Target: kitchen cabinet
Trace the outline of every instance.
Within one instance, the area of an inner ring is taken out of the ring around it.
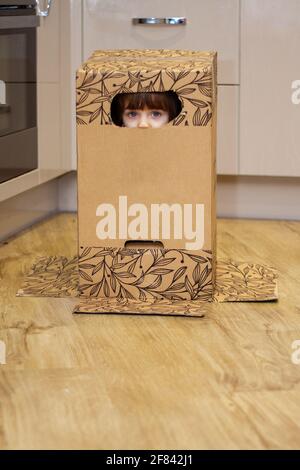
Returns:
[[[218,130],[217,153],[217,169],[219,174],[237,174],[238,168],[238,118],[239,96],[239,0],[233,0],[185,0],[167,0],[163,2],[155,0],[150,2],[146,0],[117,0],[110,2],[103,0],[84,0],[83,5],[83,54],[85,61],[95,49],[132,48],[146,48],[153,49],[157,48],[203,50],[218,50]],[[186,17],[187,25],[157,25],[133,24],[132,18],[164,18],[173,17]]]
[[[214,49],[218,51],[218,119],[217,168],[218,174],[229,175],[300,176],[300,78],[299,65],[300,21],[300,0],[292,0],[164,0],[125,0],[52,0],[50,15],[41,19],[38,35],[38,96],[39,154],[38,169],[15,178],[0,185],[0,201],[13,196],[76,168],[75,95],[75,72],[79,65],[96,49],[126,48]],[[171,16],[186,17],[187,25],[134,25],[131,19],[153,17],[162,18]]]
[[[81,42],[81,0],[76,0],[52,0],[49,16],[42,18],[38,34],[38,112],[39,138],[38,142],[40,182],[44,182],[69,171],[73,169],[76,155],[74,130],[75,126],[75,71],[81,60],[81,47],[77,47]],[[76,63],[72,60],[79,57]]]
[[[126,48],[145,48],[154,49],[158,48],[173,49],[218,50],[218,80],[220,84],[239,84],[239,0],[163,0],[126,0],[115,0],[111,3],[104,0],[83,0],[83,49],[84,57],[88,58],[95,49]],[[187,25],[135,25],[131,22],[133,18],[147,18],[152,17],[163,18],[172,17],[186,17]]]
[[[52,0],[49,16],[40,18],[40,25],[37,29],[37,113],[38,135],[38,168],[0,184],[0,202],[5,200],[53,179],[71,170],[76,167],[75,128],[75,70],[82,61],[81,54],[81,0]]]
[[[299,54],[300,34],[300,0],[241,0],[241,73],[240,96],[240,166],[239,173],[243,175],[290,176],[300,176],[300,105],[297,99],[297,80],[300,80]]]

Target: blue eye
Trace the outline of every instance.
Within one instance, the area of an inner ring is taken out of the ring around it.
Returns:
[[[161,112],[157,111],[152,111],[152,116],[153,118],[157,118],[161,117]]]
[[[130,118],[135,118],[137,116],[137,112],[135,111],[129,111],[128,113],[127,111],[127,116]]]

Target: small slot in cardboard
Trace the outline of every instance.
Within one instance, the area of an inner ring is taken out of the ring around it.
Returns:
[[[157,240],[128,240],[124,243],[124,247],[130,249],[164,249],[164,246],[162,242]]]

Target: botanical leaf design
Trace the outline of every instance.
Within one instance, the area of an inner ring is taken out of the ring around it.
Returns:
[[[200,121],[200,125],[202,126],[206,126],[207,124],[210,120],[212,116],[212,113],[207,110],[206,111],[202,117],[201,117]]]
[[[185,95],[190,95],[194,93],[195,89],[193,88],[185,88],[183,89],[177,90],[177,94],[180,96]]]
[[[201,108],[199,107],[195,112],[193,116],[193,125],[196,126],[200,126],[201,124]]]
[[[208,257],[204,257],[199,255],[194,255],[190,253],[188,255],[191,259],[197,263],[205,263],[209,260],[207,259],[211,259],[211,255],[212,254],[208,253]],[[203,251],[205,251],[204,249]]]
[[[142,284],[144,282],[145,278],[145,274],[143,270],[142,270],[140,278],[136,281],[135,280],[134,285],[138,286]]]
[[[199,263],[198,262],[193,271],[193,278],[195,283],[198,283],[200,279],[201,271],[201,264]]]
[[[100,51],[94,54],[89,62],[85,63],[77,75],[77,125],[91,124],[96,120],[103,125],[112,125],[109,115],[111,102],[114,96],[118,93],[151,92],[173,90],[177,93],[183,104],[183,113],[176,117],[170,124],[176,126],[181,125],[206,126],[211,124],[212,112],[212,92],[213,88],[212,53],[200,53],[196,51],[174,51],[162,50],[152,51],[152,56],[146,53],[142,55],[138,52],[133,52],[133,56],[126,50],[120,50],[116,56],[114,51],[107,51],[106,55]],[[160,60],[161,70],[157,69],[157,63],[154,59],[161,54],[165,57]],[[110,53],[114,60],[111,61],[105,60]],[[185,57],[185,61],[181,61],[181,57]]]
[[[174,71],[170,70],[166,70],[166,74],[174,81],[172,82],[176,82],[176,76]]]
[[[147,290],[152,290],[156,289],[161,285],[162,281],[162,276],[160,275],[158,275],[156,279],[151,285],[147,286]]]
[[[99,96],[95,99],[92,102],[92,104],[98,103],[102,103],[106,101],[109,101],[107,100],[111,97],[108,95],[102,95],[104,96]],[[99,91],[96,92],[99,93]]]
[[[199,109],[200,108],[207,108],[207,103],[201,100],[197,99],[188,98],[189,102],[195,106]]]
[[[114,73],[110,76],[113,78],[122,78],[126,75],[123,73]]]
[[[90,292],[91,296],[97,295],[98,291],[99,291],[102,284],[102,282],[95,284],[91,290]]]
[[[180,291],[185,288],[185,282],[180,283],[171,285],[168,289],[168,292],[175,291]]]
[[[117,285],[115,276],[112,273],[111,275],[110,282],[112,290],[115,294],[116,291],[116,287]]]
[[[127,278],[131,279],[136,277],[133,273],[127,272],[115,272],[115,276],[119,278]]]
[[[104,289],[103,287],[105,297],[109,297],[110,293],[109,285],[108,284],[106,279],[104,279]]]
[[[84,279],[88,281],[93,282],[93,278],[86,273],[85,271],[81,270],[79,270],[79,275]]]
[[[160,275],[164,275],[168,274],[172,272],[172,269],[156,269],[150,272],[152,274]]]
[[[126,289],[123,287],[121,287],[121,289],[122,297],[126,299],[134,299],[134,298],[130,292]]]
[[[198,283],[203,284],[211,273],[211,268],[208,267],[208,265],[206,265],[200,274],[199,278],[197,282]]]
[[[137,262],[138,260],[138,258],[134,260],[133,263],[130,263],[128,270],[129,273],[133,273],[134,270]]]
[[[184,267],[178,268],[175,273],[173,279],[173,283],[177,280],[182,276],[184,275],[187,269],[187,268],[185,265]]]
[[[93,113],[90,111],[78,111],[77,114],[77,116],[91,116]]]
[[[100,269],[102,269],[104,261],[102,260],[101,262],[94,266],[95,265],[91,265],[93,266],[92,271],[92,275],[96,274]],[[86,268],[89,269],[91,268]],[[82,269],[82,266],[81,267]]]
[[[81,256],[83,257],[87,256],[91,251],[93,249],[88,247],[86,248],[82,251]],[[83,248],[82,246],[81,249]]]
[[[187,70],[188,71],[183,71],[179,72],[178,76],[177,77],[177,81],[178,81],[186,77],[190,72]]]
[[[185,114],[181,113],[174,119],[173,124],[175,126],[180,125],[185,119],[186,115],[185,117]]]
[[[164,266],[173,262],[176,258],[172,257],[174,258],[167,258],[161,259],[158,261],[157,261],[155,265],[158,266]]]
[[[77,105],[78,106],[88,98],[89,93],[90,92],[86,91],[81,94],[82,93],[78,92]],[[80,111],[78,111],[77,114],[80,115]],[[98,91],[97,92],[98,94]]]
[[[81,266],[82,269],[92,269],[94,268],[94,265],[93,264],[83,263]],[[95,273],[93,269],[93,275]]]
[[[194,298],[207,297],[209,292],[199,289],[199,279],[196,283],[193,277],[195,263],[190,256],[190,253],[183,250],[151,249],[144,250],[139,249],[109,248],[103,249],[93,248],[86,257],[79,259],[79,271],[85,273],[83,281],[91,281],[90,290],[86,289],[80,291],[86,296],[94,295],[106,297],[116,296],[121,299],[126,293],[127,299],[130,294],[135,300],[144,296],[159,299],[166,297],[171,298],[189,299]],[[203,263],[203,272],[211,274],[211,269],[204,270],[205,265],[211,264],[211,259],[206,252],[200,251],[204,256],[196,256],[196,264]],[[149,267],[145,270],[140,262],[145,253],[147,253],[146,260],[153,259]],[[98,285],[102,279],[104,284],[97,289],[92,286]],[[107,277],[110,277],[110,282],[107,282]],[[212,287],[209,294],[212,295]]]
[[[145,302],[147,298],[145,292],[144,293],[143,289],[140,289],[139,296],[139,300],[140,300],[144,302]]]
[[[188,278],[188,276],[185,276],[185,284],[184,282],[186,290],[189,292],[191,300],[192,299],[194,298],[194,292],[193,287],[191,283]]]
[[[80,119],[77,115],[76,119],[76,123],[80,125],[86,125],[87,124],[84,120]]]
[[[151,282],[147,282],[148,274],[144,275],[142,270],[138,280],[125,287],[110,274],[110,290],[109,301],[113,303],[114,299],[118,298],[120,302],[128,302],[128,298],[124,300],[124,293],[129,297],[128,290],[137,288],[137,302],[143,301],[146,313],[157,311],[163,313],[165,307],[166,312],[177,314],[182,311],[181,306],[190,306],[199,312],[199,305],[204,302],[210,302],[212,293],[212,286],[210,272],[211,254],[204,251],[204,256],[191,255],[185,251],[184,255],[185,265],[179,269],[174,259],[174,274],[171,281],[161,296],[154,292],[150,295],[146,288],[154,282],[151,274]],[[25,278],[17,296],[29,296],[62,297],[84,295],[85,303],[81,304],[82,311],[89,311],[88,300],[97,297],[95,306],[91,306],[92,311],[105,311],[103,302],[105,298],[103,291],[104,276],[97,278],[101,270],[94,277],[93,282],[89,281],[82,282],[79,277],[79,264],[92,264],[85,259],[89,257],[96,262],[100,253],[106,252],[106,256],[118,259],[120,255],[115,251],[104,249],[100,250],[89,247],[82,249],[81,257],[70,258],[53,256],[40,258],[35,262]],[[230,260],[218,260],[217,266],[213,300],[218,302],[233,301],[259,301],[274,300],[278,299],[277,284],[277,272],[274,268],[254,263],[237,262]],[[194,292],[201,289],[190,305],[184,295],[186,291],[185,282],[187,274]],[[205,273],[200,284],[196,282],[199,276],[198,262],[200,262],[200,273]],[[144,306],[140,306],[136,313],[142,312]],[[121,309],[121,304],[115,304],[115,308]],[[127,309],[134,309],[132,302]],[[176,250],[170,250],[174,257]],[[194,261],[190,267],[188,260]],[[152,306],[158,304],[157,310]],[[136,287],[140,279],[142,283]],[[162,282],[165,276],[161,276]]]
[[[208,86],[206,86],[198,85],[198,89],[201,94],[207,97],[211,98],[212,94],[212,88],[210,83]]]
[[[274,300],[278,298],[277,287],[277,273],[275,269],[257,264],[240,263],[230,260],[226,262],[220,261],[217,265],[219,276],[216,277],[216,281],[214,299],[218,301],[237,301],[258,300]]]

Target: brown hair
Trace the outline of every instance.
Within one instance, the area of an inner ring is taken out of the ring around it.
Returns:
[[[127,109],[143,109],[146,107],[149,109],[157,109],[167,111],[169,114],[169,121],[173,120],[180,112],[182,108],[181,103],[177,95],[174,91],[167,91],[165,92],[148,92],[126,93],[117,94],[112,101],[111,106],[111,118],[114,124],[121,126],[123,125],[123,118],[122,120],[123,112]]]

